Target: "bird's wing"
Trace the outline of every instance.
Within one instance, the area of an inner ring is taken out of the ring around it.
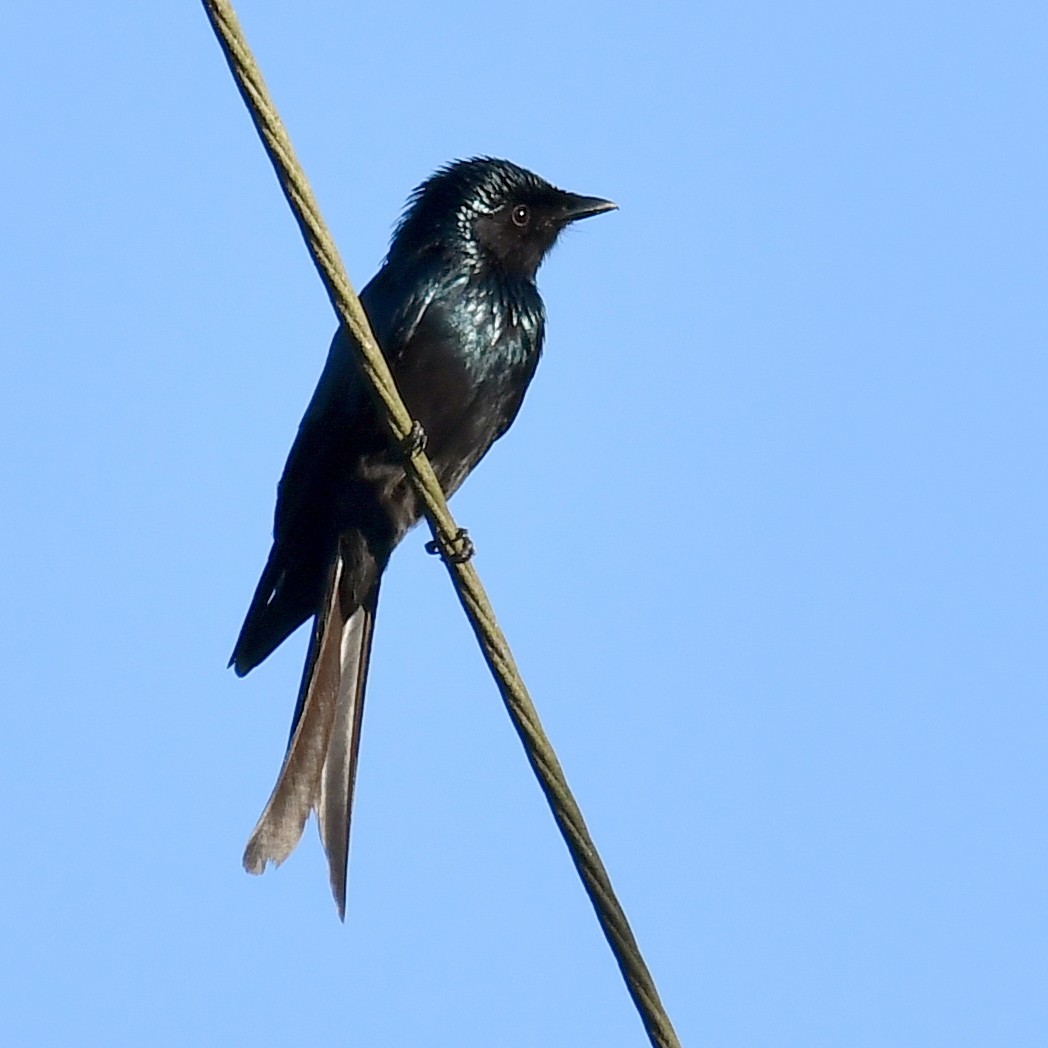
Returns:
[[[336,486],[354,451],[363,453],[384,436],[372,433],[373,424],[359,372],[354,366],[349,334],[341,327],[333,340],[323,372],[298,429],[279,482],[274,524],[274,541],[229,662],[242,677],[262,661],[307,619],[316,614],[323,594],[324,578],[338,536],[333,516]]]
[[[254,593],[229,661],[238,676],[243,676],[261,662],[309,617],[309,610],[300,608],[291,609],[286,603],[282,604],[287,613],[278,617],[273,613],[281,608],[280,603],[274,606],[273,601],[284,577],[283,550],[274,542]]]

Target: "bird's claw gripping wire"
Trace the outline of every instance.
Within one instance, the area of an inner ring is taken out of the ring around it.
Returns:
[[[450,539],[445,539],[443,535],[439,539],[432,539],[425,544],[425,549],[428,554],[441,556],[448,564],[463,564],[470,560],[475,554],[475,548],[466,528],[459,528],[455,536]]]
[[[426,449],[428,438],[424,429],[418,420],[413,420],[410,430],[401,442],[400,447],[405,458],[410,459]]]

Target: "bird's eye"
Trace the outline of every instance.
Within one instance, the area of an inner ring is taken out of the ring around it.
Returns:
[[[514,224],[519,227],[523,227],[528,224],[530,217],[530,213],[528,207],[524,205],[516,205],[511,212],[511,217]]]

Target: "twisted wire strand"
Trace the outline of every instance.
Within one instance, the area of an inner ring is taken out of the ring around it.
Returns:
[[[432,467],[418,441],[408,444],[413,422],[399,394],[308,183],[228,0],[201,0],[208,17],[340,321],[350,330],[360,348],[360,365],[382,406],[392,441],[411,448],[405,462],[407,476],[422,501],[426,517],[462,605],[573,860],[654,1048],[681,1048],[609,878],[519,672],[473,563],[456,555],[464,535],[454,521]]]

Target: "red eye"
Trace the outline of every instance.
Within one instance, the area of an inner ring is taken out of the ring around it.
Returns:
[[[530,219],[530,213],[528,207],[524,205],[516,205],[511,212],[511,217],[514,224],[519,227],[523,227],[527,225]]]

